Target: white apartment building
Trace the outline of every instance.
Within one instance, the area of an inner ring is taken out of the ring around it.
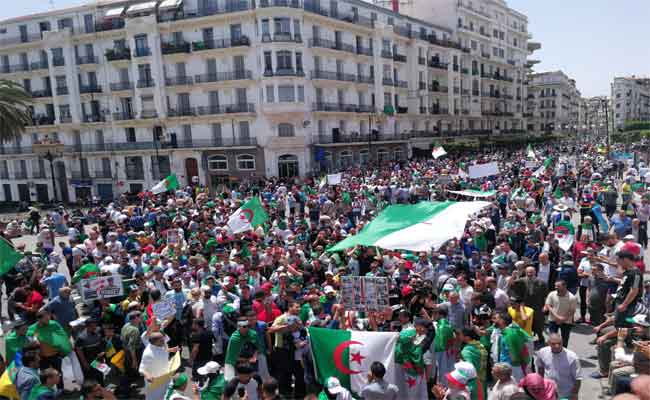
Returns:
[[[462,130],[484,130],[495,133],[524,133],[526,126],[525,118],[526,80],[527,72],[531,64],[527,56],[542,47],[539,43],[530,41],[533,36],[527,31],[528,21],[526,16],[509,7],[504,0],[398,0],[400,12],[430,21],[454,30],[463,50],[462,54],[452,56],[453,68],[460,70],[460,74],[453,77],[453,87],[462,94],[450,103],[451,109],[460,111],[456,116],[454,123]],[[388,7],[396,7],[392,1],[384,0],[375,0],[376,3]]]
[[[527,102],[527,110],[530,114],[528,121],[528,130],[536,132],[577,132],[580,125],[580,109],[581,95],[576,86],[576,82],[561,71],[536,73],[529,75],[529,80]]]
[[[606,96],[596,96],[594,97],[581,99],[581,106],[580,121],[579,125],[581,129],[588,133],[595,133],[601,135],[605,133],[606,131],[608,120],[611,124],[612,115],[610,114],[611,100]]]
[[[628,121],[646,121],[650,120],[650,78],[644,78],[632,76],[628,77],[615,77],[611,89],[611,93],[613,105],[613,116],[614,126],[618,128],[622,127]]]
[[[471,63],[468,57],[479,57],[468,42],[461,45],[450,28],[416,19],[358,0],[170,0],[142,1],[98,0],[88,5],[11,19],[0,23],[0,76],[20,83],[34,95],[33,123],[18,141],[0,146],[0,201],[35,200],[43,202],[55,198],[49,162],[33,152],[38,143],[62,143],[64,156],[53,160],[57,199],[71,202],[94,195],[109,199],[123,192],[139,192],[173,172],[184,185],[196,178],[209,187],[266,176],[293,177],[349,165],[405,158],[416,151],[428,151],[433,141],[441,137],[521,129],[522,78],[518,66],[523,60],[513,54],[514,66],[507,62],[505,55],[495,62]],[[503,30],[520,38],[516,45],[525,49],[526,27],[503,21]]]

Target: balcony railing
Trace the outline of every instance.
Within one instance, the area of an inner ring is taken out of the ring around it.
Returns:
[[[357,53],[355,47],[351,44],[340,42],[319,38],[312,38],[309,42],[310,47],[326,48],[329,49],[343,51],[355,54]]]
[[[29,71],[30,69],[30,65],[28,64],[18,64],[16,65],[4,65],[0,67],[0,73],[12,73]]]
[[[243,103],[241,104],[218,105],[208,106],[201,106],[197,108],[197,115],[214,115],[236,113],[251,113],[255,112],[254,104],[250,103]]]
[[[144,79],[142,80],[138,80],[137,84],[137,88],[145,88],[154,87],[155,85],[155,83],[153,79]]]
[[[356,49],[356,54],[364,55],[369,56],[373,56],[373,49],[360,46],[357,46]]]
[[[448,93],[448,87],[446,86],[441,85],[437,84],[429,84],[428,86],[428,90],[432,92],[447,93]]]
[[[103,88],[99,85],[93,84],[89,85],[80,85],[80,93],[82,94],[97,93],[101,93]]]
[[[88,180],[92,179],[91,175],[89,171],[77,171],[73,170],[69,173],[71,173],[71,179],[74,180]]]
[[[56,90],[57,95],[68,95],[69,93],[68,87],[67,86],[63,86],[61,87],[57,87]]]
[[[274,71],[270,70],[265,70],[263,74],[264,77],[279,76],[291,76],[304,77],[305,75],[304,71],[291,68],[278,68]]]
[[[429,112],[430,112],[431,115],[447,115],[449,114],[449,110],[446,108],[435,107],[431,107]]]
[[[421,90],[426,90],[427,86],[426,82],[424,82],[420,81],[419,83],[418,81],[418,89]]]
[[[147,47],[139,47],[141,48],[136,48],[134,57],[143,57],[150,56],[151,54],[151,49]]]
[[[370,105],[347,104],[343,103],[332,103],[318,102],[312,104],[312,111],[319,112],[335,112],[366,113],[370,113],[374,112],[374,107]]]
[[[3,147],[5,146],[0,146],[0,154],[32,154],[34,149],[30,146],[9,146]]]
[[[64,57],[54,57],[53,60],[53,66],[56,67],[63,66],[65,65],[65,61]]]
[[[165,80],[166,86],[173,86],[192,85],[193,83],[193,78],[189,76],[176,76],[174,77],[167,77]]]
[[[192,107],[180,107],[182,108],[174,109],[169,109],[167,113],[168,117],[176,117],[191,116],[195,116],[196,114],[196,109]]]
[[[352,133],[354,134],[345,134],[339,135],[335,138],[333,135],[325,133],[319,133],[317,138],[318,144],[348,143],[368,143],[370,139],[374,142],[391,141],[405,141],[414,136],[408,133],[399,133],[395,134],[387,133],[380,134],[378,133],[374,133],[370,135],[366,134]]]
[[[55,116],[53,115],[36,115],[32,116],[32,126],[41,126],[54,125],[55,123]]]
[[[278,7],[301,8],[303,8],[303,3],[299,0],[261,0],[259,3],[259,8]]]
[[[272,35],[268,34],[262,34],[262,42],[291,42],[302,43],[302,36],[299,34],[292,35],[290,32],[277,32]]]
[[[252,79],[252,71],[248,70],[243,70],[241,71],[219,72],[208,74],[196,75],[194,80],[197,84],[202,83],[219,82],[223,81],[238,80]]]
[[[101,32],[113,30],[122,29],[125,27],[125,23],[124,19],[118,18],[109,18],[111,19],[106,19],[102,21],[95,24],[95,32]]]
[[[438,69],[447,70],[448,70],[448,63],[440,62],[441,61],[430,60],[428,64],[429,67]]]
[[[42,40],[42,33],[28,33],[27,35],[23,35],[11,37],[4,38],[0,39],[0,47],[7,47],[13,45],[24,43],[29,43],[38,41]]]
[[[169,12],[161,13],[158,17],[158,22],[166,22],[197,18],[206,17],[215,15],[231,13],[244,11],[252,9],[253,7],[252,1],[244,0],[227,0],[224,4],[220,2],[222,4],[213,4],[207,7],[202,7],[198,9],[184,9],[178,12]]]
[[[393,79],[391,78],[383,78],[382,81],[383,85],[389,86],[393,86]]]
[[[334,11],[324,7],[319,2],[312,0],[308,0],[304,2],[304,10],[313,13],[339,20],[345,22],[370,28],[374,28],[374,21],[371,19],[357,14],[353,12],[348,14],[338,10]]]
[[[33,171],[32,174],[32,179],[45,179],[46,177],[46,175],[44,171]]]
[[[117,112],[113,113],[113,120],[118,121],[131,120],[135,119],[134,114],[131,112],[127,112],[121,111],[123,112]]]
[[[382,58],[391,59],[393,58],[393,54],[392,51],[388,50],[382,50],[381,52],[381,56]]]
[[[105,55],[106,59],[110,62],[112,61],[125,60],[130,60],[131,58],[131,52],[129,48],[126,48],[122,49],[110,49],[106,50]]]
[[[65,123],[72,123],[72,116],[70,115],[62,115],[59,117],[60,123],[64,124]]]
[[[426,65],[426,58],[424,57],[418,57],[418,64],[421,65]]]
[[[402,62],[406,63],[407,61],[407,57],[404,55],[399,54],[395,53],[394,55],[393,53],[393,60],[396,62]]]
[[[408,83],[407,81],[398,80],[394,81],[394,87],[406,88],[408,87]]]
[[[49,68],[49,64],[47,60],[43,61],[32,62],[30,66],[30,69],[34,71],[35,70],[47,69]]]
[[[490,59],[491,57],[490,53],[484,52],[481,53],[481,54],[483,58]]]
[[[187,53],[191,53],[191,44],[188,42],[161,42],[161,50],[162,54],[166,55],[170,54]]]
[[[315,70],[310,73],[311,79],[317,79],[332,80],[350,82],[356,82],[357,80],[356,76],[353,74],[328,71],[319,70]]]
[[[77,58],[77,65],[92,64],[98,64],[98,57],[94,56],[81,56]]]
[[[32,97],[35,98],[40,98],[51,97],[52,95],[52,90],[50,89],[45,89],[41,90],[32,90],[31,93]]]
[[[427,41],[432,44],[444,47],[452,48],[460,50],[464,50],[460,43],[456,42],[446,39],[438,39],[435,35],[431,34],[423,34],[425,35],[420,34],[419,36],[421,40]]]
[[[222,49],[234,47],[246,46],[250,46],[250,41],[248,37],[244,36],[234,39],[224,39],[201,41],[192,42],[192,51],[201,51],[218,49]]]
[[[111,179],[113,178],[112,174],[110,170],[97,170],[92,173],[92,177],[96,179]]]
[[[110,87],[111,91],[116,91],[129,90],[133,89],[133,83],[131,82],[116,82],[114,83],[110,83]]]
[[[157,118],[158,116],[158,114],[156,110],[142,110],[140,114],[140,118],[143,119],[148,119]]]
[[[27,172],[25,171],[15,171],[13,177],[14,175],[14,179],[18,180],[22,180],[27,179]]]
[[[82,119],[84,123],[96,123],[105,122],[105,118],[103,115],[97,114],[86,114],[88,115],[83,115]]]

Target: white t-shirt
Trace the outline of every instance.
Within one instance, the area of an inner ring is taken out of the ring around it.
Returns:
[[[577,298],[571,293],[567,291],[564,296],[559,296],[557,291],[553,291],[547,296],[546,303],[555,314],[568,318],[563,322],[569,324],[573,323],[574,316],[577,305]],[[558,322],[552,314],[550,314],[549,319],[554,322]]]

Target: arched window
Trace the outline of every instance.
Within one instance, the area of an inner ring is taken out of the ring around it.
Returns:
[[[279,124],[278,125],[278,136],[281,137],[294,137],[295,135],[295,130],[293,125],[289,123],[281,123]]]
[[[347,150],[343,151],[339,154],[340,163],[340,166],[345,169],[351,167],[353,163],[353,155],[351,151]]]
[[[377,152],[377,160],[380,164],[385,162],[385,161],[389,160],[389,154],[388,150],[384,149],[378,149]]]
[[[208,169],[211,171],[224,171],[228,170],[228,162],[227,157],[220,155],[216,155],[208,158]]]
[[[237,169],[242,171],[255,170],[256,168],[255,156],[248,154],[242,154],[237,156],[236,160],[237,164]]]

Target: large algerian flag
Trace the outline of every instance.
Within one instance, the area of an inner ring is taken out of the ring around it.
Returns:
[[[349,237],[330,248],[329,252],[339,251],[359,245],[366,246],[375,246],[386,249],[393,249],[417,251],[427,251],[439,247],[450,239],[461,237],[466,223],[469,216],[490,205],[490,202],[481,201],[457,202],[448,201],[444,202],[423,202],[413,205],[391,205],[384,210],[370,223],[365,226],[357,235]]]
[[[527,150],[527,157],[531,159],[535,159],[536,157],[531,145],[529,144],[528,143]]]
[[[90,279],[98,276],[102,273],[100,269],[95,263],[87,263],[82,266],[77,270],[72,278],[72,283],[75,284],[80,281],[84,279]]]
[[[27,336],[36,338],[40,342],[48,345],[56,350],[65,357],[71,352],[72,348],[68,334],[58,322],[54,320],[50,320],[48,324],[41,326],[39,322],[35,323],[28,328]]]
[[[254,197],[245,203],[231,215],[228,221],[228,226],[233,233],[236,234],[250,230],[264,223],[269,218],[258,198]]]
[[[432,156],[436,159],[437,159],[447,154],[447,153],[445,150],[442,146],[437,146],[439,147],[434,147],[432,150]]]
[[[469,197],[478,198],[487,198],[493,196],[495,196],[497,192],[496,190],[485,191],[477,190],[473,190],[469,190],[453,191],[449,191],[449,193],[451,193]]]
[[[168,176],[152,187],[151,192],[154,194],[159,194],[170,190],[174,190],[178,188],[178,181],[176,176],[177,175],[173,174]]]
[[[9,271],[13,269],[15,266],[24,256],[23,254],[15,250],[11,244],[6,240],[0,236],[0,276],[4,275]]]
[[[556,224],[554,229],[555,237],[559,240],[559,245],[564,251],[568,251],[571,247],[574,241],[574,228],[571,222],[563,220]]]
[[[339,330],[310,327],[308,329],[316,376],[319,382],[324,385],[329,377],[334,377],[338,378],[342,386],[358,394],[367,382],[367,377],[371,364],[376,361],[381,362],[386,368],[384,380],[390,383],[395,383],[396,377],[395,350],[399,334],[392,332],[374,332]]]

